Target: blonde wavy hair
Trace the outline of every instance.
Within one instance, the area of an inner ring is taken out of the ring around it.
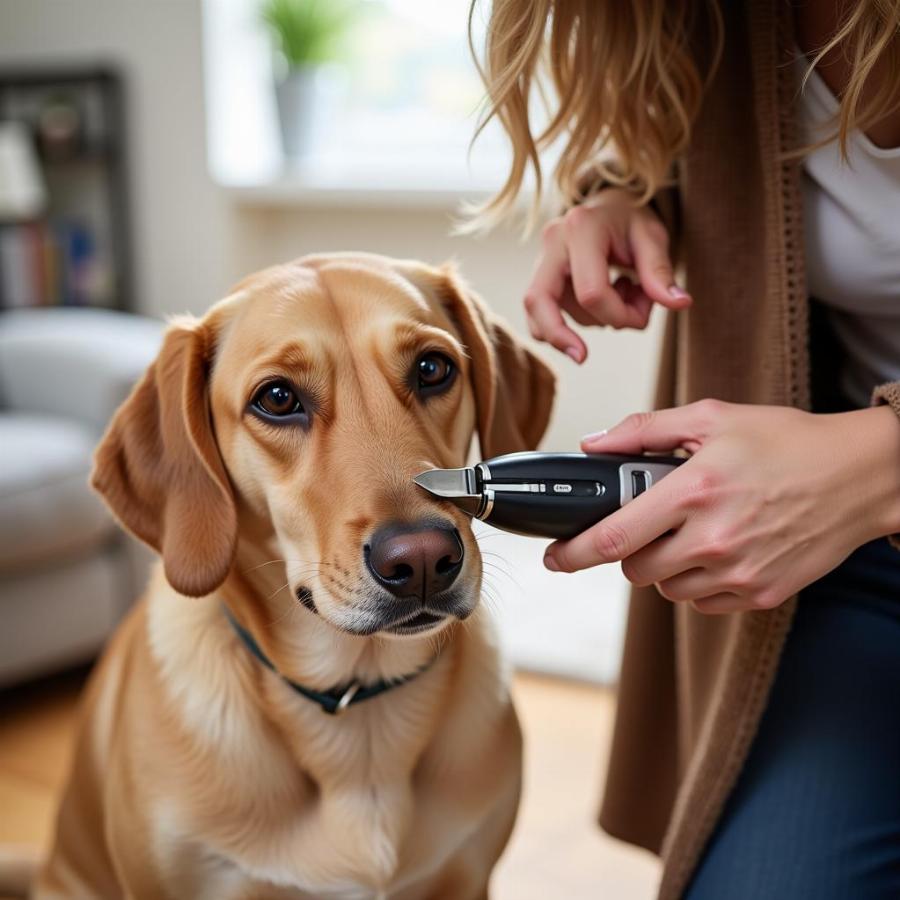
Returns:
[[[492,0],[482,64],[475,46],[474,25],[478,0],[473,0],[469,14],[469,46],[487,90],[486,108],[474,138],[496,117],[512,142],[512,161],[508,177],[498,192],[484,205],[470,211],[470,230],[485,230],[511,214],[529,168],[534,172],[536,195],[526,229],[538,219],[543,179],[540,153],[560,138],[562,150],[555,167],[555,185],[565,204],[576,202],[591,190],[583,175],[589,170],[600,180],[626,188],[642,203],[668,183],[674,160],[686,149],[705,87],[714,72],[722,45],[722,23],[717,0]],[[842,95],[834,132],[813,146],[838,137],[842,154],[846,155],[848,134],[855,128],[864,129],[897,107],[900,88],[900,4],[895,0],[861,0],[847,4],[849,12],[832,38],[817,52],[809,71],[825,56],[839,48],[851,65],[851,77]],[[877,62],[889,58],[891,76],[863,103],[863,89]],[[540,96],[550,111],[548,87],[554,94],[548,123],[535,135],[532,125],[531,98]],[[710,51],[706,59],[698,61],[688,43],[699,33]]]

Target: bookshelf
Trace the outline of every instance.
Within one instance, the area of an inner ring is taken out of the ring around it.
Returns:
[[[95,67],[11,70],[0,67],[0,142],[5,128],[28,159],[39,186],[40,201],[24,212],[0,206],[0,309],[40,306],[80,306],[127,310],[134,308],[123,93],[122,77],[112,67]],[[16,172],[8,165],[5,174],[8,182],[16,182]]]

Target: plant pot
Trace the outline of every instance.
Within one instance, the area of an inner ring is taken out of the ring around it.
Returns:
[[[313,146],[317,123],[321,119],[323,98],[327,91],[323,92],[322,78],[327,76],[327,66],[310,65],[290,68],[282,79],[276,82],[276,96],[284,153],[288,159],[298,159],[308,156]]]
[[[339,64],[327,62],[289,68],[281,78],[276,77],[275,88],[284,155],[289,162],[307,161],[312,157],[332,152],[339,137],[341,126],[341,113],[346,100],[348,80],[346,69]]]

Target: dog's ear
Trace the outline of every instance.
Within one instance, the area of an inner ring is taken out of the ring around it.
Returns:
[[[207,374],[212,348],[211,327],[201,322],[185,321],[168,329],[160,353],[113,418],[95,453],[92,481],[122,525],[162,554],[167,581],[179,592],[193,597],[208,594],[223,582],[230,569],[237,537],[236,511],[231,487],[214,438],[208,399]]]
[[[477,410],[478,431],[482,457],[487,458],[509,452],[534,449],[545,432],[550,416],[555,390],[555,377],[552,371],[460,278],[450,264],[440,268],[440,280],[437,290],[439,299],[457,326],[471,360],[471,375]]]

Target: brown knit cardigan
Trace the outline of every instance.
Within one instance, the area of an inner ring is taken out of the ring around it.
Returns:
[[[784,159],[785,151],[796,146],[794,101],[798,88],[790,61],[794,35],[787,0],[747,0],[743,3],[723,3],[725,49],[693,131],[691,145],[678,170],[676,242],[694,304],[690,310],[668,315],[656,400],[657,407],[669,407],[708,397],[737,402],[810,407],[809,305],[805,286],[799,162]],[[618,710],[600,823],[611,834],[659,853],[664,863],[659,898],[673,900],[684,892],[743,764],[764,709],[795,608],[796,598],[771,611],[705,617],[684,604],[669,603],[652,587],[633,590],[620,681]],[[900,416],[900,382],[879,387],[872,402],[888,402]]]

